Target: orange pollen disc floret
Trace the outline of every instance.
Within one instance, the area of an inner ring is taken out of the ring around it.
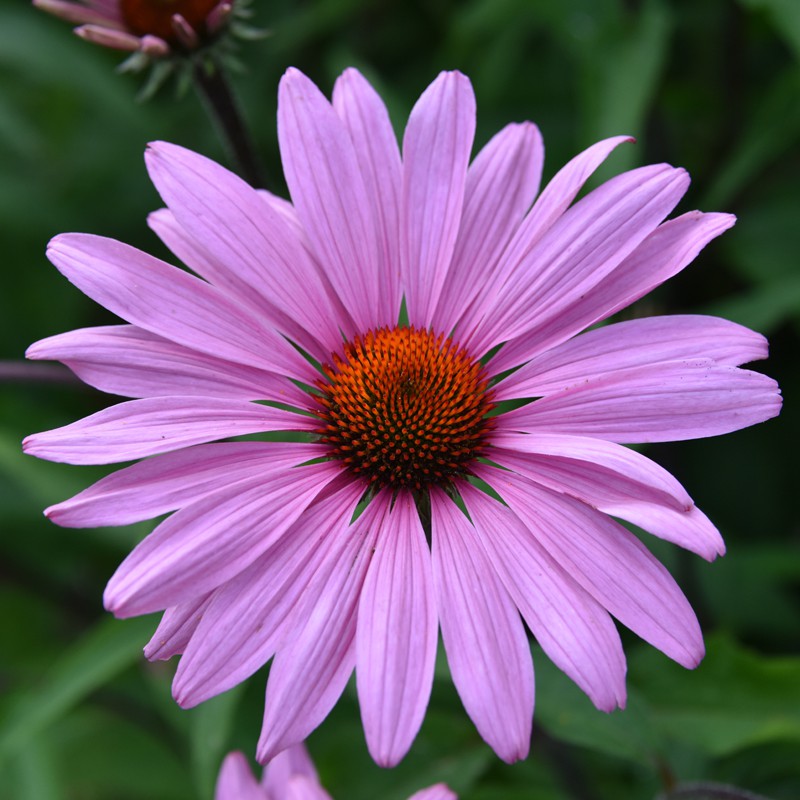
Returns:
[[[318,430],[322,442],[330,446],[333,456],[343,461],[351,471],[362,476],[375,485],[419,489],[432,484],[446,485],[469,472],[469,465],[481,452],[492,424],[486,415],[493,407],[481,365],[450,339],[410,327],[371,331],[346,344],[343,358],[333,354],[334,365],[324,367],[329,381],[320,383],[322,410],[318,412],[323,424]]]
[[[198,34],[204,33],[206,17],[221,0],[120,0],[119,8],[124,22],[130,31],[138,36],[149,35],[157,36],[171,43],[176,43],[176,36],[172,21],[172,16],[179,13]]]

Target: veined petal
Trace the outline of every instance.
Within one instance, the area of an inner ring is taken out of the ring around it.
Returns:
[[[687,266],[711,240],[735,224],[735,216],[724,214],[705,214],[698,211],[692,211],[660,225],[615,269],[588,292],[578,297],[558,315],[533,326],[522,336],[506,344],[490,362],[490,370],[496,374],[521,364],[633,303]]]
[[[226,287],[230,280],[230,272],[226,265],[219,263],[213,255],[183,229],[169,208],[161,208],[149,214],[147,220],[149,226],[179,259],[194,272],[216,286]],[[302,325],[253,290],[248,291],[243,285],[239,290],[228,288],[229,293],[236,297],[236,302],[248,308],[257,316],[264,316],[285,336],[316,358],[326,357],[328,353],[315,336],[304,329]],[[283,218],[299,242],[305,242],[305,234],[290,203],[261,190],[255,193],[266,202]],[[339,309],[338,318],[346,321],[347,315],[333,299],[329,299]],[[306,258],[313,261],[309,251]],[[307,244],[302,245],[308,251]]]
[[[343,121],[351,137],[367,193],[373,208],[378,229],[378,252],[380,259],[376,266],[373,278],[378,284],[379,319],[396,322],[399,314],[401,298],[400,279],[400,240],[399,235],[400,201],[402,182],[402,165],[398,143],[383,101],[360,72],[350,67],[335,82],[332,101],[334,109]]]
[[[464,705],[479,732],[501,758],[509,763],[526,758],[529,750],[534,702],[534,674],[529,646],[519,613],[484,552],[472,525],[445,493],[437,490],[431,497],[433,577],[437,595],[443,640],[452,677]]]
[[[449,270],[460,226],[468,164],[474,137],[476,120],[475,97],[469,80],[459,72],[443,72],[423,93],[411,112],[403,140],[403,180],[401,218],[403,289],[405,293],[410,324],[424,328],[430,325]]]
[[[708,360],[670,362],[633,368],[599,376],[582,384],[548,396],[504,415],[502,424],[505,429],[526,432],[543,431],[596,437],[623,443],[673,441],[717,435],[734,431],[776,416],[782,406],[776,382],[762,374],[728,366],[719,366]]]
[[[492,460],[552,490],[569,495],[601,511],[629,521],[660,537],[680,545],[711,561],[725,550],[720,533],[697,508],[681,485],[668,472],[646,457],[625,447],[599,439],[542,433],[518,434],[499,431],[493,439]]]
[[[586,181],[603,161],[622,143],[635,141],[630,137],[618,136],[598,142],[576,156],[555,175],[542,192],[518,229],[500,261],[487,278],[487,285],[500,286],[506,281],[509,275],[567,209],[580,191]],[[491,313],[494,307],[495,299],[478,295],[472,305],[464,311],[459,326],[458,335],[460,339],[468,339],[484,316]]]
[[[606,373],[629,368],[697,358],[709,359],[716,364],[736,366],[767,357],[768,344],[763,336],[740,325],[721,318],[696,315],[673,315],[630,320],[595,329],[572,339],[535,358],[499,384],[493,391],[497,400],[525,397],[538,397],[554,393]]]
[[[394,507],[383,519],[359,604],[356,649],[357,666],[356,679],[362,719],[368,748],[374,760],[381,766],[394,766],[407,753],[421,725],[430,695],[437,642],[437,621],[430,554],[418,513],[410,493],[402,492],[397,495]]]
[[[293,227],[270,204],[242,179],[209,159],[184,148],[164,142],[154,142],[146,151],[146,161],[151,179],[181,226],[200,247],[207,251],[213,260],[205,259],[206,270],[213,268],[205,277],[239,297],[250,298],[255,292],[259,307],[268,311],[275,308],[296,324],[285,332],[291,336],[295,327],[313,334],[328,352],[336,347],[341,339],[334,307],[328,298],[324,281]],[[282,319],[273,321],[280,328]]]
[[[145,656],[150,660],[167,660],[178,654],[183,653],[185,648],[201,620],[204,610],[208,605],[213,593],[209,592],[179,605],[166,609],[154,634],[144,649]]]
[[[515,514],[507,507],[465,482],[459,488],[483,548],[536,639],[550,659],[584,691],[598,708],[608,712],[626,703],[625,681],[626,663],[618,633],[608,613],[557,564]],[[479,477],[490,481],[498,471],[481,468]]]
[[[340,696],[355,666],[356,619],[359,601],[380,522],[388,511],[391,494],[379,493],[352,526],[334,570],[322,577],[320,591],[312,590],[318,599],[306,622],[293,639],[279,650],[271,666],[266,695],[264,720],[257,750],[257,759],[263,764],[285,748],[302,741],[321,723]]]
[[[702,636],[697,620],[687,600],[669,573],[631,533],[610,518],[585,504],[562,495],[556,495],[513,473],[492,470],[491,484],[550,554],[574,580],[624,624],[648,642],[685,667],[695,668],[704,654]]]
[[[313,444],[290,442],[237,442],[200,445],[152,457],[112,473],[70,499],[46,509],[45,515],[57,524],[66,527],[91,527],[125,525],[156,517],[187,505],[224,486],[228,486],[262,471],[266,473],[276,468],[287,469],[320,456],[320,448]]]
[[[37,360],[57,360],[63,362],[85,382],[103,391],[133,398],[174,395],[193,395],[232,398],[247,400],[272,400],[308,408],[308,396],[284,376],[214,357],[168,340],[132,325],[114,325],[76,330],[40,340],[27,349],[26,358]]]
[[[595,286],[624,260],[663,220],[686,191],[689,181],[685,171],[665,165],[652,165],[627,172],[604,183],[565,212],[508,274],[506,281],[497,290],[492,309],[478,325],[469,343],[473,352],[483,354],[495,345],[523,334],[530,328],[558,315]]]
[[[474,160],[467,173],[462,219],[449,273],[438,302],[434,318],[438,331],[451,332],[469,304],[484,287],[493,283],[493,272],[506,246],[522,220],[538,191],[544,158],[544,149],[538,128],[531,123],[509,124],[491,139]]]
[[[281,81],[279,91],[278,134],[285,175],[293,202],[319,260],[359,330],[363,331],[381,324],[396,325],[396,319],[382,319],[377,316],[380,304],[377,270],[379,249],[377,224],[351,138],[344,124],[316,86],[297,69],[289,68]]]
[[[123,319],[157,335],[212,356],[308,381],[314,377],[310,367],[276,331],[266,325],[244,306],[209,284],[136,249],[111,239],[84,234],[65,234],[52,239],[48,248],[48,257],[61,272],[84,293]]]
[[[179,604],[219,586],[242,571],[277,541],[321,491],[340,471],[338,467],[326,462],[287,470],[284,465],[278,464],[272,473],[257,473],[250,479],[219,490],[174,513],[134,548],[112,577],[104,594],[104,605],[120,618],[148,613]]]
[[[626,499],[659,504],[685,511],[693,503],[686,491],[672,475],[650,459],[626,447],[599,439],[542,432],[527,434],[516,434],[499,429],[493,440],[492,460],[515,470],[525,470],[531,478],[541,468],[543,480],[550,476],[557,483],[557,475],[562,474],[565,481],[574,481],[576,488],[580,485],[587,494],[586,502],[593,506],[597,502]]]
[[[183,708],[191,707],[244,681],[271,658],[287,635],[305,619],[300,606],[316,605],[324,585],[323,578],[335,569],[346,546],[352,515],[364,489],[360,484],[351,482],[309,508],[279,540],[248,567],[219,589],[204,614],[197,633],[186,649],[175,676],[172,694]]]
[[[280,430],[308,431],[314,428],[313,418],[250,402],[207,397],[158,397],[134,400],[118,404],[63,427],[29,436],[22,442],[25,453],[49,460],[77,464],[105,464],[131,460],[232,436]]]

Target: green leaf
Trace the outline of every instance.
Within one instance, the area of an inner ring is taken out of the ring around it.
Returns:
[[[707,306],[703,309],[704,313],[720,316],[737,322],[767,335],[771,334],[788,318],[800,314],[800,275],[795,275],[751,290],[745,293],[731,297]]]
[[[651,723],[648,705],[638,692],[629,690],[627,708],[607,714],[596,709],[586,695],[543,654],[539,647],[533,647],[536,673],[536,699],[535,722],[552,737],[571,744],[583,746],[608,755],[639,762],[654,759],[660,748],[660,743]]]
[[[699,204],[701,208],[729,208],[735,196],[746,188],[760,172],[780,158],[800,137],[800,71],[793,69],[782,72],[763,92],[763,98],[750,116],[749,124],[740,137],[736,146],[722,170],[718,171],[716,179]]]
[[[716,757],[730,755],[741,749],[768,742],[792,741],[800,743],[800,657],[769,658],[749,652],[725,635],[717,635],[707,641],[707,655],[697,670],[690,672],[671,662],[652,648],[637,650],[631,660],[631,680],[641,684],[640,690],[649,702],[654,723],[663,733],[708,755]]]
[[[587,110],[587,140],[594,140],[613,135],[624,134],[642,135],[646,113],[652,101],[665,64],[672,26],[669,8],[657,0],[649,0],[635,19],[623,26],[611,36],[598,39],[594,48],[587,52],[584,64],[584,105]],[[601,51],[614,52],[614,58],[602,58]],[[635,153],[629,152],[628,159],[635,158]]]
[[[739,0],[742,5],[753,10],[764,10],[770,18],[776,33],[784,38],[794,51],[796,56],[800,61],[800,4],[795,0]]]
[[[152,633],[153,617],[143,617],[123,622],[109,618],[105,619],[68,650],[52,667],[42,684],[21,693],[0,730],[0,758],[16,753],[29,744],[38,734],[67,713],[90,693],[107,683],[122,671],[142,658],[143,645]]]
[[[225,753],[233,725],[235,712],[242,697],[244,686],[240,685],[233,689],[209,700],[189,712],[190,716],[190,735],[192,760],[195,782],[202,798],[211,798],[219,766]]]

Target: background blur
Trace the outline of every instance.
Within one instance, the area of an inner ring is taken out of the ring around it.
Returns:
[[[272,30],[271,38],[241,46],[244,72],[233,79],[264,163],[282,193],[275,125],[277,80],[288,65],[300,67],[328,94],[336,75],[347,65],[358,66],[384,95],[399,134],[415,98],[442,68],[458,68],[471,76],[478,99],[478,147],[509,120],[533,119],[542,129],[547,149],[546,178],[579,150],[607,134],[634,134],[639,141],[611,157],[602,175],[661,159],[688,168],[694,184],[676,214],[693,208],[735,212],[740,222],[680,276],[626,313],[709,312],[727,316],[769,335],[773,355],[761,368],[780,381],[787,404],[779,420],[718,439],[652,447],[647,452],[676,475],[723,532],[730,554],[711,565],[652,539],[648,543],[673,571],[698,612],[707,635],[708,657],[694,673],[685,671],[625,632],[630,692],[629,710],[604,716],[541,655],[537,659],[537,705],[531,758],[522,764],[504,766],[479,739],[440,665],[426,722],[408,758],[393,772],[381,770],[367,757],[353,688],[308,743],[327,788],[338,800],[399,799],[436,780],[447,780],[464,800],[649,799],[678,782],[707,780],[731,783],[778,800],[800,798],[800,539],[797,469],[800,308],[800,3],[795,0],[469,0],[308,0],[254,0],[255,24]],[[222,754],[237,746],[251,754],[260,725],[265,675],[190,712],[180,712],[168,694],[174,663],[148,664],[140,654],[157,618],[116,622],[101,609],[101,589],[121,559],[148,528],[63,531],[42,518],[41,509],[76,492],[109,470],[48,464],[20,455],[23,435],[67,423],[114,400],[79,385],[6,383],[0,387],[0,798],[19,800],[101,800],[209,798]],[[110,316],[70,286],[44,258],[45,242],[57,232],[78,231],[107,235],[165,256],[144,218],[160,202],[145,173],[141,155],[147,140],[168,139],[230,163],[194,94],[178,98],[170,86],[147,105],[134,100],[142,79],[114,72],[122,56],[78,40],[67,24],[36,11],[24,0],[0,0],[0,359],[20,359],[29,342],[68,329],[111,322]]]

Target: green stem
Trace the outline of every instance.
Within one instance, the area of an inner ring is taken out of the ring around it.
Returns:
[[[231,89],[219,61],[206,58],[197,62],[193,70],[194,83],[210,115],[215,121],[241,176],[255,188],[266,188],[265,176]]]

